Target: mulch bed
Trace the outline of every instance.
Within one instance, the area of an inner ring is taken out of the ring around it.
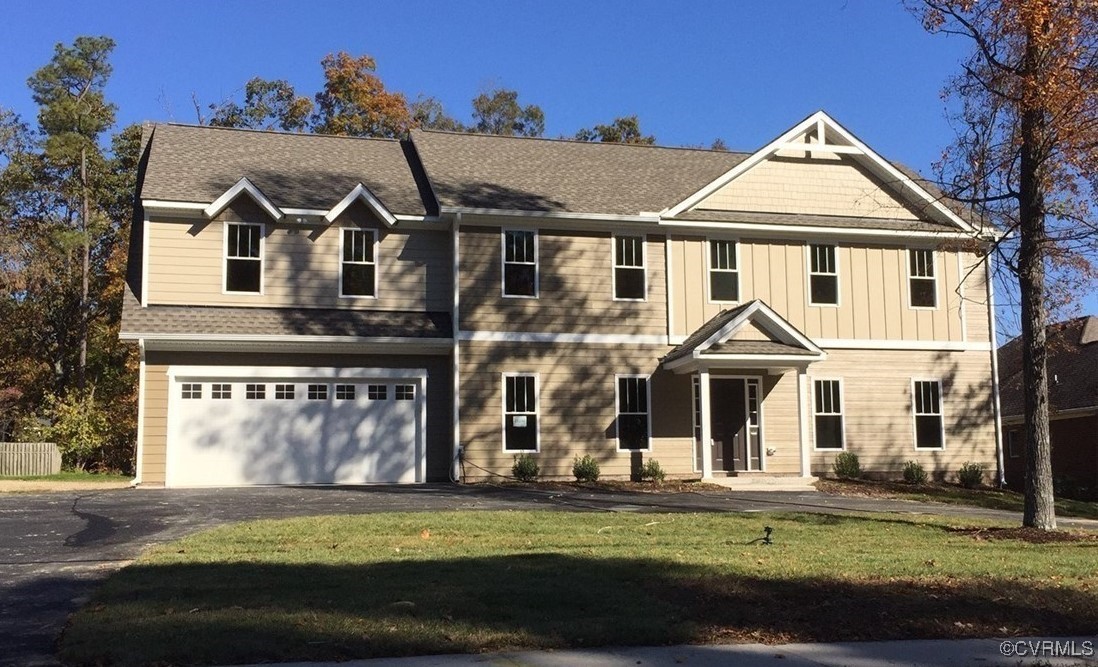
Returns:
[[[1058,530],[1054,531],[1049,531],[1026,527],[962,527],[946,529],[950,532],[969,535],[977,540],[1019,540],[1034,544],[1098,542],[1098,534]]]

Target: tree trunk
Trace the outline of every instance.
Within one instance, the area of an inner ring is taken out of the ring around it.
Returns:
[[[1045,257],[1047,244],[1045,220],[1045,153],[1044,141],[1049,131],[1047,117],[1042,103],[1032,98],[1023,105],[1020,121],[1020,181],[1019,214],[1020,240],[1018,275],[1021,299],[1023,355],[1023,387],[1026,430],[1026,464],[1023,526],[1054,531],[1056,524],[1051,465],[1051,450],[1049,434],[1048,376],[1046,360]],[[1025,72],[1031,77],[1039,76],[1041,55],[1034,26],[1026,37]]]
[[[83,248],[82,265],[82,287],[79,311],[78,322],[80,341],[79,357],[77,371],[77,387],[81,390],[85,389],[88,345],[88,312],[89,290],[90,255],[89,197],[88,190],[86,149],[81,149],[81,160],[82,212],[81,219]]]

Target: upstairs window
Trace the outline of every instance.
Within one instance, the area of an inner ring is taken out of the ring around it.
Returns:
[[[628,451],[640,451],[649,449],[649,419],[648,378],[641,376],[618,376],[617,381],[617,433],[619,450]]]
[[[527,374],[504,375],[504,451],[538,451],[538,408],[536,376]]]
[[[251,223],[228,223],[226,227],[225,256],[225,291],[232,293],[261,293],[262,273],[263,225]]]
[[[840,450],[844,448],[841,394],[841,383],[837,380],[815,380],[814,385],[814,411],[815,443],[816,449],[829,449]]]
[[[376,239],[376,231],[367,229],[343,229],[341,241],[342,247],[341,258],[340,297],[377,297],[376,283],[377,274],[375,253]]]
[[[737,302],[739,298],[739,289],[737,253],[737,245],[735,241],[719,240],[709,240],[709,278],[710,302]]]
[[[614,298],[622,300],[644,300],[646,296],[646,276],[644,242],[644,238],[640,236],[614,236],[613,276],[614,282]]]
[[[523,231],[509,230],[502,233],[503,253],[503,295],[517,297],[537,297],[537,234],[532,231]]]
[[[922,249],[909,249],[909,290],[910,306],[914,308],[937,308],[937,295],[935,269],[934,254],[932,250]]]
[[[915,449],[942,449],[944,445],[944,426],[941,402],[941,383],[935,380],[930,381],[913,381],[913,395],[915,427]]]
[[[809,245],[810,259],[809,274],[810,286],[810,297],[809,304],[814,305],[837,305],[839,292],[836,247],[832,245]]]

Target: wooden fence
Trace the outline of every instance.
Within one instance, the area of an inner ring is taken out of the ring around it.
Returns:
[[[58,447],[53,443],[8,443],[0,442],[0,476],[32,476],[56,474],[60,472],[62,458]]]

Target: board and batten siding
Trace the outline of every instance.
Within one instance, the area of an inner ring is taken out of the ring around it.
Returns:
[[[194,352],[147,351],[143,387],[145,393],[142,456],[142,476],[140,482],[142,486],[161,486],[165,484],[169,391],[168,369],[170,365],[235,366],[255,367],[274,366],[320,368],[422,368],[427,370],[426,434],[427,450],[427,481],[447,481],[450,471],[450,450],[452,439],[452,362],[447,355],[372,355],[341,353],[325,354]],[[238,378],[233,383],[246,383],[246,379]]]
[[[916,460],[930,473],[954,474],[966,460],[981,463],[991,475],[996,469],[995,429],[990,376],[990,351],[945,352],[905,351],[831,350],[827,360],[813,364],[809,370],[809,378],[842,379],[842,398],[846,450],[858,454],[862,468],[873,474],[898,478],[906,461]],[[913,380],[941,380],[946,446],[941,450],[917,450],[914,445],[914,425],[911,384]],[[812,451],[812,467],[815,474],[830,474],[836,451]],[[809,446],[814,448],[814,433],[810,433]]]
[[[148,300],[149,304],[284,307],[364,308],[377,310],[448,311],[451,307],[450,234],[447,230],[401,229],[399,223],[392,229],[378,221],[361,202],[351,206],[332,224],[323,226],[273,222],[248,199],[240,198],[213,221],[153,219],[150,223],[148,243]],[[224,223],[231,221],[265,223],[262,294],[224,294]],[[377,230],[377,298],[339,298],[340,235],[342,227],[360,227]]]
[[[839,306],[809,305],[808,251],[806,242],[738,238],[740,303],[759,298],[812,339],[902,340],[936,342],[959,342],[965,340],[958,286],[964,276],[965,318],[976,332],[987,328],[987,314],[982,265],[968,275],[954,252],[936,250],[938,308],[930,309],[909,308],[906,246],[838,244],[837,249],[839,280]],[[736,304],[709,303],[707,241],[704,236],[670,236],[672,276],[672,336],[687,336],[719,312]]]
[[[639,462],[656,458],[670,477],[697,477],[693,470],[693,429],[691,381],[689,375],[676,375],[658,369],[658,360],[669,349],[663,346],[514,344],[462,342],[460,352],[461,399],[460,404],[460,433],[467,464],[464,470],[470,480],[491,476],[479,468],[509,476],[516,452],[503,451],[503,373],[534,373],[538,374],[540,449],[536,456],[543,478],[572,478],[573,457],[591,454],[599,463],[604,478],[628,478]],[[615,389],[615,374],[652,374],[650,388],[652,452],[637,453],[617,451]]]
[[[506,298],[502,296],[501,227],[462,226],[460,236],[460,313],[462,330],[555,332],[560,333],[605,333],[665,335],[667,331],[664,235],[645,235],[647,301],[617,301],[613,299],[612,235],[608,232],[538,230],[538,298]]]

